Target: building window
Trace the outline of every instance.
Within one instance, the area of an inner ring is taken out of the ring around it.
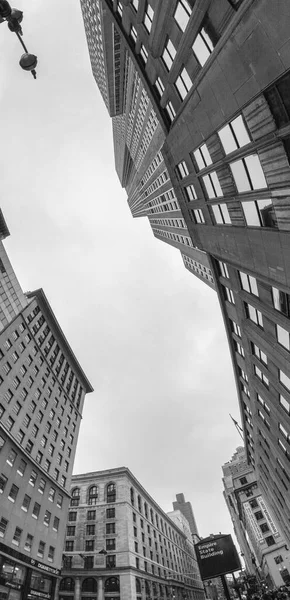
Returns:
[[[2,472],[0,475],[0,493],[4,493],[3,492],[6,486],[8,479]]]
[[[193,209],[191,212],[193,216],[196,223],[199,224],[204,224],[205,222],[205,221],[202,209]]]
[[[197,59],[202,67],[206,62],[210,56],[214,49],[215,41],[209,30],[204,26],[199,32],[193,44],[192,49]]]
[[[239,355],[243,357],[244,359],[245,355],[244,348],[238,343],[234,340],[234,343],[235,349]]]
[[[95,524],[91,524],[86,526],[86,535],[95,535]]]
[[[290,349],[289,332],[279,325],[277,325],[276,328],[277,336],[277,342],[289,351]]]
[[[107,485],[107,503],[115,502],[116,500],[116,487],[114,483],[111,483]]]
[[[193,184],[190,184],[184,188],[185,190],[186,196],[188,201],[197,200],[197,195],[195,191]]]
[[[74,541],[72,540],[67,540],[65,543],[65,550],[68,551],[73,551],[74,549]]]
[[[212,172],[202,177],[203,182],[209,199],[211,199],[223,196],[223,192],[221,187],[219,181],[216,171],[212,171]]]
[[[106,534],[115,534],[115,523],[107,523],[106,526]]]
[[[275,544],[275,540],[273,536],[271,535],[267,537],[266,536],[265,540],[268,546],[271,546]]]
[[[282,127],[288,124],[290,119],[290,101],[289,97],[290,75],[288,72],[287,74],[282,76],[274,85],[264,92],[265,97],[275,120],[277,127]]]
[[[54,517],[53,525],[53,529],[54,531],[58,531],[59,527],[59,519],[58,517]]]
[[[165,88],[162,81],[160,77],[157,77],[156,81],[155,82],[155,86],[157,90],[160,97],[161,98],[165,90]]]
[[[182,179],[189,175],[189,171],[186,163],[184,160],[177,164],[177,171],[180,178]]]
[[[68,521],[73,522],[77,520],[77,512],[75,511],[70,511],[68,514]]]
[[[277,310],[282,313],[288,317],[290,317],[290,298],[289,294],[282,291],[274,287],[272,287],[272,294],[273,304],[276,310]]]
[[[24,550],[28,551],[26,552],[31,552],[32,547],[33,543],[33,539],[34,539],[32,535],[28,533],[26,539],[24,546]]]
[[[40,508],[41,508],[39,503],[35,502],[32,513],[32,515],[35,519],[39,519],[38,518],[40,512]]]
[[[192,86],[192,81],[185,67],[183,67],[180,73],[175,82],[175,86],[180,96],[181,100],[184,100]]]
[[[80,490],[79,488],[75,488],[72,490],[71,497],[71,503],[70,501],[71,506],[79,506],[80,498]]]
[[[94,549],[94,539],[90,540],[85,540],[85,550],[88,551],[93,551]]]
[[[93,569],[94,567],[94,557],[92,556],[85,556],[84,559],[84,569]]]
[[[89,490],[88,499],[88,504],[91,505],[96,505],[98,500],[98,489],[96,486],[92,486]]]
[[[123,7],[120,1],[118,1],[117,4],[117,10],[120,16],[121,17],[122,17],[123,11]]]
[[[115,518],[115,508],[110,508],[106,509],[106,518],[108,519]]]
[[[7,457],[6,462],[11,466],[13,466],[15,462],[17,455],[17,453],[12,449],[10,449]]]
[[[187,26],[192,10],[187,0],[179,0],[176,7],[174,14],[174,18],[176,22],[182,31],[183,32],[184,32]]]
[[[249,293],[259,296],[257,285],[257,281],[254,277],[244,273],[240,271],[239,273],[241,284],[242,289],[248,292]]]
[[[224,204],[220,204],[212,205],[212,209],[216,224],[231,224],[231,218],[226,204],[222,203]]]
[[[136,557],[135,560],[137,570],[138,568],[139,570],[139,558]],[[1,529],[0,530],[0,536],[1,534]],[[1,523],[0,526],[1,527]]]
[[[218,261],[219,269],[221,275],[226,278],[229,278],[229,274],[227,264],[221,261]]]
[[[154,12],[149,2],[146,2],[145,8],[145,12],[143,21],[145,28],[149,34],[151,32],[154,15]]]
[[[22,534],[22,528],[21,530],[18,526],[17,528],[16,526],[14,534],[12,541],[12,544],[19,546]]]
[[[169,38],[168,38],[163,51],[162,56],[163,61],[168,71],[170,71],[171,68],[176,55],[176,50],[173,44]]]
[[[139,0],[132,0],[132,5],[136,12],[138,11],[139,4]]]
[[[269,380],[259,368],[255,365],[254,367],[254,371],[257,376],[268,389],[269,386]]]
[[[106,540],[106,549],[107,551],[114,550],[115,550],[115,538],[109,538],[107,539]]]
[[[48,527],[50,523],[51,518],[51,514],[50,511],[46,510],[44,515],[44,519],[43,521],[44,525]]]
[[[67,536],[70,537],[75,535],[75,526],[67,526]]]
[[[146,65],[148,58],[148,52],[144,45],[142,44],[141,43],[140,54],[140,55],[145,65]]]
[[[252,351],[255,356],[262,362],[265,364],[267,364],[267,355],[256,345],[252,343]]]
[[[261,327],[263,327],[263,320],[262,313],[258,310],[249,304],[246,304],[245,302],[245,306],[247,317],[256,324],[260,326]]]
[[[31,497],[26,494],[25,493],[23,500],[21,509],[26,512],[28,511],[30,505],[31,499]]]
[[[5,518],[1,517],[0,522],[0,537],[4,538],[8,524],[8,522]]]
[[[106,568],[112,568],[116,567],[116,555],[108,555],[110,556],[106,556]]]
[[[269,227],[273,228],[277,228],[277,223],[275,217],[275,213],[271,198],[261,200],[242,202],[242,206],[246,222],[248,226]]]
[[[12,502],[14,503],[17,497],[19,490],[19,489],[14,483],[11,487],[10,491],[8,495],[8,499]]]
[[[171,122],[173,122],[174,119],[176,115],[176,112],[171,101],[170,101],[166,104],[165,108]]]
[[[226,300],[232,304],[235,304],[235,299],[233,291],[229,288],[225,286],[223,286],[225,297]]]
[[[134,26],[132,26],[130,32],[130,34],[134,42],[135,44],[137,40],[137,32]]]
[[[240,115],[237,117],[228,124],[218,131],[218,134],[224,149],[226,155],[250,143],[251,141],[243,119],[242,115]]]
[[[40,541],[39,544],[37,555],[42,558],[44,557],[45,545],[46,544],[42,541]]]
[[[50,546],[49,545],[48,556],[48,561],[52,562],[54,561],[55,549],[54,547]]]
[[[267,183],[265,179],[263,171],[259,158],[257,154],[253,154],[246,157],[242,159],[230,163],[230,166],[232,173],[238,192],[245,192],[253,190],[261,189],[267,187]]]
[[[212,160],[206,144],[202,144],[198,149],[193,152],[193,154],[199,170],[201,170],[212,164]]]
[[[279,380],[282,385],[290,392],[290,379],[284,372],[279,369]]]
[[[288,414],[290,414],[290,405],[286,399],[280,394],[279,395],[279,402],[280,404],[284,409],[287,413]]]

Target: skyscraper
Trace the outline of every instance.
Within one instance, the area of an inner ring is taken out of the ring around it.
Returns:
[[[225,463],[222,468],[223,472],[224,497],[233,522],[234,529],[245,563],[248,575],[256,575],[260,579],[265,580],[270,587],[278,587],[290,582],[290,552],[284,536],[278,527],[266,503],[257,481],[253,467],[247,463],[246,453],[244,447],[239,447],[229,462]]]
[[[101,600],[143,600],[153,598],[175,599],[204,600],[204,591],[198,567],[188,522],[179,510],[166,514],[125,466],[107,470],[76,475],[72,477],[71,504],[69,511],[64,552],[64,568],[60,585],[59,600],[80,600],[86,593]]]
[[[60,572],[67,511],[70,500],[70,484],[85,394],[93,390],[66,339],[42,289],[24,294],[10,263],[2,241],[9,233],[2,214],[0,214],[0,464],[0,590],[2,600],[20,600],[38,598],[53,598],[56,576]]]
[[[280,0],[274,5],[272,0],[81,0],[83,14],[93,73],[112,120],[116,169],[121,183],[127,192],[129,206],[134,217],[147,216],[155,237],[179,249],[186,267],[217,291],[228,338],[236,381],[247,455],[255,469],[262,490],[290,544],[289,448],[290,432],[290,260],[290,201],[289,197],[290,175],[290,112],[289,97],[290,75],[290,20],[288,0]]]

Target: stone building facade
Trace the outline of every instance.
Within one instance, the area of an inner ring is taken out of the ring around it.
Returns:
[[[1,213],[0,272],[0,594],[2,600],[49,599],[54,597],[56,577],[60,573],[65,526],[70,499],[70,483],[85,394],[93,390],[66,339],[42,289],[24,294],[8,258],[2,241],[9,233]]]
[[[174,521],[163,511],[140,484],[127,467],[72,476],[71,504],[68,516],[62,576],[60,584],[58,600],[145,600],[161,598],[165,600],[174,597],[178,600],[185,598],[189,600],[204,600],[204,592],[198,568],[188,522],[186,528],[176,525],[176,517],[179,512],[179,521],[184,524],[185,518],[179,511],[175,511]]]

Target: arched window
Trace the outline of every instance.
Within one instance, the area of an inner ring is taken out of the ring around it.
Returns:
[[[95,486],[91,486],[93,487],[90,487],[88,495],[88,504],[91,505],[95,505],[97,504],[98,496],[98,488]]]
[[[119,578],[115,577],[112,577],[105,580],[105,584],[104,586],[105,592],[119,592],[120,590]]]
[[[94,578],[90,577],[85,579],[84,580],[82,584],[82,592],[95,593],[97,592],[97,582]]]
[[[141,593],[141,584],[140,579],[136,578],[135,580],[136,586],[136,593]]]
[[[62,579],[60,583],[60,591],[74,591],[75,587],[75,582],[73,578],[68,577],[63,579]]]
[[[146,597],[150,598],[151,596],[150,591],[150,587],[148,581],[145,581],[145,589]]]
[[[157,596],[157,585],[154,581],[152,584],[152,586],[153,596]]]
[[[111,503],[116,501],[116,487],[114,483],[111,483],[107,485],[107,503]]]
[[[163,587],[162,584],[159,584],[159,591],[160,597],[163,597],[164,595]]]
[[[80,501],[80,488],[74,488],[71,493],[71,503],[70,501],[71,506],[78,506]]]
[[[130,491],[131,503],[133,507],[135,502],[135,497],[134,490],[131,486]]]

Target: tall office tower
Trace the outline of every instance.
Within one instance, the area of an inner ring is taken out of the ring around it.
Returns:
[[[248,464],[246,453],[244,447],[239,447],[229,462],[222,466],[223,473],[224,497],[233,522],[234,530],[241,550],[248,575],[257,575],[259,579],[265,579],[270,587],[278,587],[290,582],[290,552],[285,538],[266,503],[252,466]]]
[[[60,571],[67,513],[70,500],[70,483],[85,393],[90,392],[92,388],[65,337],[42,289],[24,294],[9,261],[2,241],[9,233],[1,212],[0,217],[0,444],[0,592],[2,600],[48,599],[53,598],[56,578]]]
[[[176,501],[173,502],[173,507],[174,511],[179,510],[184,516],[189,524],[190,529],[192,537],[194,542],[197,542],[199,537],[198,531],[191,503],[189,501],[185,501],[184,493],[176,494]]]
[[[166,514],[136,479],[127,467],[72,476],[71,505],[68,515],[63,571],[58,600],[79,600],[83,598],[103,600],[145,600],[163,598],[167,600],[174,597],[178,600],[204,600],[204,591],[198,568],[188,522],[179,510]]]
[[[116,169],[122,185],[126,188],[129,206],[134,217],[148,216],[155,237],[180,249],[186,267],[217,290],[227,333],[237,386],[247,455],[255,469],[262,489],[290,543],[290,448],[290,319],[290,164],[290,109],[289,98],[290,76],[290,17],[288,0],[213,0],[81,0],[93,72],[112,119]]]

